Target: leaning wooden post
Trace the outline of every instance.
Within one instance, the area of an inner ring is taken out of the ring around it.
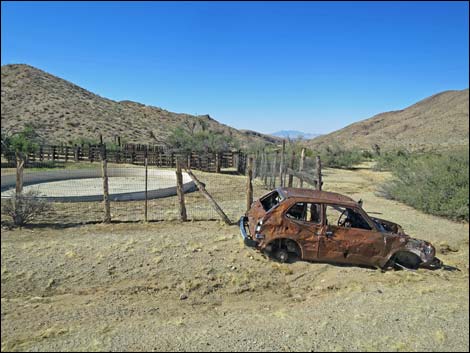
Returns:
[[[316,189],[318,190],[322,190],[322,186],[323,182],[322,183],[321,165],[321,161],[320,156],[317,156],[316,159],[316,170],[315,168],[316,174]]]
[[[103,199],[105,210],[105,214],[103,222],[106,223],[110,223],[111,221],[110,205],[109,196],[109,188],[107,170],[106,146],[103,144],[101,147],[102,172],[103,184]]]
[[[148,148],[146,147],[144,154],[145,175],[145,194],[144,213],[144,221],[147,222],[148,222]]]
[[[284,185],[284,181],[283,177],[284,173],[284,167],[285,159],[284,161],[285,153],[285,140],[283,140],[282,147],[280,165],[280,186],[283,187]]]
[[[183,183],[183,178],[182,174],[181,163],[179,157],[177,157],[176,162],[176,171],[177,189],[177,193],[179,204],[179,218],[181,222],[187,221],[187,214],[185,204],[184,194]]]
[[[305,153],[306,149],[302,147],[300,160],[299,167],[299,172],[303,172],[305,160]],[[303,186],[303,180],[304,179],[300,178],[300,188],[304,187]]]
[[[290,164],[290,169],[292,170],[294,169],[295,157],[295,151],[292,151],[291,159]],[[290,172],[288,178],[288,187],[292,187],[293,185],[293,176]]]
[[[223,220],[226,224],[230,225],[232,224],[230,220],[221,208],[207,191],[204,186],[189,169],[185,169],[187,173],[194,182],[196,185],[199,191],[203,194]]]
[[[253,201],[253,188],[252,184],[253,172],[253,157],[249,157],[248,161],[247,172],[246,196],[246,210],[249,211],[251,207],[251,205]]]

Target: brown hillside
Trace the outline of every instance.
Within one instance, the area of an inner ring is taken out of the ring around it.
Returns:
[[[201,127],[200,121],[205,122],[209,130],[220,132],[238,139],[243,146],[251,142],[264,142],[271,143],[277,141],[273,137],[247,131],[241,131],[220,123],[213,119],[209,115],[195,116],[170,112],[160,108],[129,101],[115,101],[101,97],[67,81],[30,66],[21,64],[1,66],[1,120],[2,130],[9,129],[13,131],[21,130],[26,124],[32,124],[36,129],[40,137],[51,143],[70,143],[81,138],[96,140],[101,132],[105,141],[114,141],[114,135],[120,135],[122,140],[127,142],[156,144],[162,143],[172,130],[178,126],[197,121],[196,129]]]
[[[321,148],[330,145],[338,144],[347,148],[356,147],[366,149],[370,149],[373,144],[378,144],[382,149],[405,148],[413,150],[420,149],[455,147],[468,144],[469,132],[469,89],[458,91],[446,91],[429,97],[405,109],[378,114],[370,118],[350,125],[335,132],[312,139],[308,143],[310,147]]]

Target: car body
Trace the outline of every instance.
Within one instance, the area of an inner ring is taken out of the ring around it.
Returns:
[[[396,266],[408,268],[426,267],[437,268],[442,264],[435,256],[435,248],[428,242],[412,238],[405,234],[401,226],[392,222],[370,216],[362,209],[362,202],[357,202],[346,196],[336,193],[308,189],[280,187],[266,194],[252,204],[250,209],[240,220],[240,230],[246,244],[273,255],[278,261],[285,262],[294,254],[302,260],[362,265],[384,268]]]

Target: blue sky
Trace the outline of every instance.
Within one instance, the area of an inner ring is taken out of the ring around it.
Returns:
[[[195,114],[209,114],[219,121],[237,128],[251,129],[267,133],[283,129],[293,129],[313,133],[326,133],[384,111],[401,109],[421,99],[444,90],[467,88],[469,79],[469,6],[467,2],[368,2],[360,3],[338,2],[197,2],[170,3],[164,2],[1,2],[1,64],[26,63],[73,82],[99,95],[116,100],[128,99],[174,111]]]

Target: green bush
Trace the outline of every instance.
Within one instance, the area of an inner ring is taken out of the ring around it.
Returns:
[[[343,168],[347,169],[352,167],[362,162],[364,159],[363,153],[357,149],[345,149],[337,145],[332,145],[334,146],[329,146],[319,151],[319,153],[323,166],[334,168]]]
[[[412,159],[416,156],[405,150],[401,149],[399,150],[388,151],[374,157],[376,163],[374,164],[373,169],[380,171],[390,171],[402,167],[403,163],[409,163],[408,159]]]
[[[384,160],[388,161],[386,167],[391,171],[393,176],[392,180],[382,185],[381,192],[385,197],[403,202],[415,208],[431,214],[445,217],[455,220],[469,220],[469,158],[468,149],[459,151],[450,151],[438,154],[395,154],[395,158],[389,154]]]
[[[225,151],[237,145],[236,141],[230,136],[225,135],[222,133],[218,133],[204,130],[193,133],[183,128],[176,128],[171,133],[166,142],[171,148],[182,153],[189,154],[191,151],[203,153],[215,153]]]

